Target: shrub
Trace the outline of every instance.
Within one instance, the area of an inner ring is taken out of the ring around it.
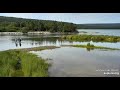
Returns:
[[[90,46],[90,43],[87,43],[87,46]]]
[[[94,47],[93,43],[92,45],[89,46]]]

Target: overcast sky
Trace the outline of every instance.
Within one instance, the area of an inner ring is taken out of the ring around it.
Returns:
[[[67,22],[71,22],[79,24],[84,23],[120,23],[120,13],[0,13],[0,16],[6,16],[15,17],[30,18],[35,19],[50,20],[63,21]]]

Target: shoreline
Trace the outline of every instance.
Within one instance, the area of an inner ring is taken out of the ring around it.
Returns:
[[[51,67],[51,64],[46,61],[46,60],[41,57],[39,57],[35,54],[29,52],[32,51],[39,51],[49,49],[53,49],[58,48],[60,47],[52,46],[44,46],[40,47],[29,48],[17,49],[11,49],[3,51],[0,51],[0,56],[1,60],[0,64],[4,67],[1,68],[0,66],[0,69],[2,69],[2,72],[0,74],[0,78],[1,76],[8,77],[49,77],[49,74],[48,69],[50,65]],[[6,65],[7,66],[7,70],[10,72],[5,71],[6,69]],[[20,63],[17,62],[21,61],[20,62]],[[7,57],[4,57],[5,56]],[[20,60],[17,60],[18,59]],[[12,67],[9,67],[10,66]]]
[[[24,51],[29,51],[27,52],[32,51],[39,51],[49,49],[61,48],[60,47],[54,46],[38,46],[40,47],[36,47],[26,48],[14,49],[8,49],[11,50],[17,50],[15,51],[19,50]],[[9,50],[4,50],[7,51]]]
[[[4,76],[3,75],[2,73],[6,74],[5,75],[5,76],[14,77],[30,77],[28,76],[35,77],[49,77],[49,73],[48,70],[51,65],[51,63],[49,63],[44,59],[41,57],[39,57],[35,54],[29,52],[32,51],[38,51],[50,49],[60,48],[61,47],[51,46],[41,46],[39,47],[29,48],[15,49],[11,49],[3,51],[0,51],[0,56],[2,64],[5,67],[1,68],[4,71],[4,68],[5,70],[7,65],[11,65],[11,67],[6,69],[10,70],[9,69],[12,71],[8,72],[6,71],[5,73],[3,72],[0,74],[0,76]],[[116,50],[120,50],[120,49],[115,48],[111,48],[98,46],[93,46],[89,45],[91,46],[85,45],[66,45],[69,46],[81,48],[87,48],[89,51],[95,49],[101,49]],[[16,70],[17,60],[19,57],[21,61],[21,64],[20,62],[21,67],[17,67],[19,68],[17,69]],[[7,60],[6,61],[6,62],[3,61]],[[31,67],[32,64],[32,69]],[[4,57],[5,56],[7,57]]]
[[[48,35],[55,34],[59,34],[63,35],[64,34],[77,34],[79,32],[64,32],[66,33],[54,32],[55,33],[48,32],[42,31],[44,32],[40,31],[36,31],[38,32],[29,32],[25,33],[21,32],[0,32],[0,35]]]
[[[62,38],[63,40],[76,41],[88,41],[91,42],[89,41],[98,42],[120,42],[120,36],[106,35],[90,35],[83,34],[79,35],[71,35],[63,36]]]
[[[120,50],[120,48],[113,48],[109,47],[97,46],[93,46],[81,45],[62,45],[62,47],[76,47],[81,48],[94,49],[100,49],[113,50]]]

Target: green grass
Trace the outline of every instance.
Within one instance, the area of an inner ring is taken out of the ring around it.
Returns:
[[[25,51],[39,51],[47,49],[53,49],[58,48],[60,47],[52,46],[41,46],[39,47],[27,48],[20,49],[20,50]],[[11,49],[14,50],[19,50],[17,49]]]
[[[64,36],[61,38],[65,40],[76,41],[81,41],[82,42],[87,41],[91,41],[91,40],[95,42],[120,42],[120,36],[115,36],[101,35],[87,35],[83,34],[85,35],[70,35]]]
[[[73,47],[78,47],[90,49],[103,49],[116,50],[120,50],[120,49],[116,48],[112,48],[99,46],[89,45],[91,46],[87,45],[73,45]]]
[[[38,47],[26,49],[17,50],[16,48],[16,50],[12,50],[2,51],[0,53],[0,77],[46,77],[50,76],[48,74],[48,69],[50,64],[47,63],[44,59],[36,57],[38,56],[28,52],[29,51],[35,50],[38,51],[36,50],[52,49],[56,47],[52,46],[54,47],[50,46],[50,47],[45,46],[47,47]],[[20,58],[21,62],[22,63],[18,64],[18,57]]]

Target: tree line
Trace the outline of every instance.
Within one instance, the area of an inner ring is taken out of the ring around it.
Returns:
[[[99,23],[97,24],[77,24],[77,28],[80,29],[120,29],[120,23],[100,23],[102,24]]]
[[[0,32],[21,32],[26,33],[30,31],[41,31],[56,32],[64,32],[62,33],[67,32],[76,32],[76,25],[72,23],[62,22],[55,21],[45,20],[30,19],[16,18],[12,17],[8,17],[0,16]]]

